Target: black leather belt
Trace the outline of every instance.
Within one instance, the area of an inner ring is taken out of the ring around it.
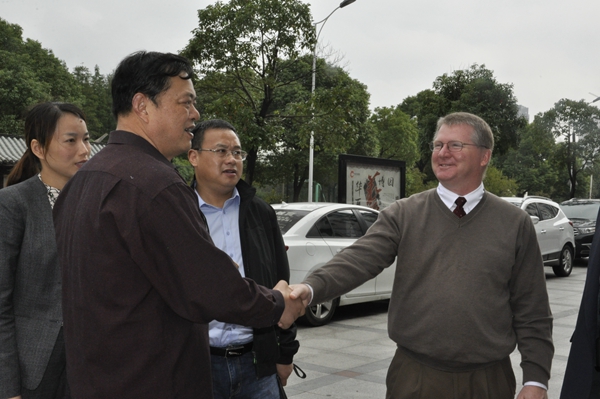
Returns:
[[[224,357],[238,357],[243,355],[251,351],[253,347],[253,343],[251,342],[244,345],[225,347],[227,348],[210,347],[210,351],[211,355],[219,356]]]

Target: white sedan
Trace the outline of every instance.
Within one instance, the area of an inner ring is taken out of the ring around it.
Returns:
[[[365,234],[368,229],[378,217],[378,211],[366,207],[348,204],[322,203],[284,203],[272,205],[276,212],[278,221],[287,249],[291,275],[290,284],[301,283],[311,271],[322,266],[330,260],[333,256]],[[348,293],[329,302],[318,304],[313,304],[307,309],[304,320],[314,326],[320,326],[329,322],[338,306],[387,299],[391,296],[395,267],[395,263],[384,270],[381,274]]]

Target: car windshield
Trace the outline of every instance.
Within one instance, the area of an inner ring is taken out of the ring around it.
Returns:
[[[275,210],[278,223],[280,229],[282,234],[284,234],[301,219],[309,213],[309,211],[301,210],[278,209]]]
[[[560,204],[561,208],[568,218],[573,219],[584,219],[595,220],[598,214],[598,211],[600,207],[600,203],[593,202],[595,203],[564,204]]]

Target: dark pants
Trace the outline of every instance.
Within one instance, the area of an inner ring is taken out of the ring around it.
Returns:
[[[66,357],[63,330],[61,327],[57,339],[49,360],[46,370],[38,387],[33,390],[22,388],[21,393],[22,399],[66,399],[70,398],[70,394],[67,382],[66,373]]]
[[[211,355],[211,361],[213,388],[213,395],[215,399],[280,399],[280,394],[279,387],[275,374],[261,378],[257,378],[254,363],[253,352],[249,352],[241,356],[224,358],[226,357]]]
[[[397,349],[396,353],[390,365],[387,376],[387,390],[386,399],[514,399],[516,387],[516,381],[509,358],[482,369],[466,372],[445,372],[424,365],[407,356],[401,349]]]

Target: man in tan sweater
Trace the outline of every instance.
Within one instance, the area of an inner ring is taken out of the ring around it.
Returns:
[[[549,306],[542,260],[533,225],[528,215],[518,208],[484,190],[482,181],[493,150],[493,135],[487,123],[477,116],[466,113],[454,113],[440,119],[431,147],[433,170],[440,183],[438,187],[395,202],[383,211],[365,236],[333,258],[328,264],[309,275],[303,283],[295,286],[291,296],[318,303],[340,296],[375,276],[397,259],[397,266],[388,318],[389,337],[399,345],[387,374],[387,399],[427,398],[436,399],[514,399],[516,383],[509,356],[517,345],[521,353],[524,385],[517,399],[547,399],[547,388],[554,349],[552,342],[552,318]]]

